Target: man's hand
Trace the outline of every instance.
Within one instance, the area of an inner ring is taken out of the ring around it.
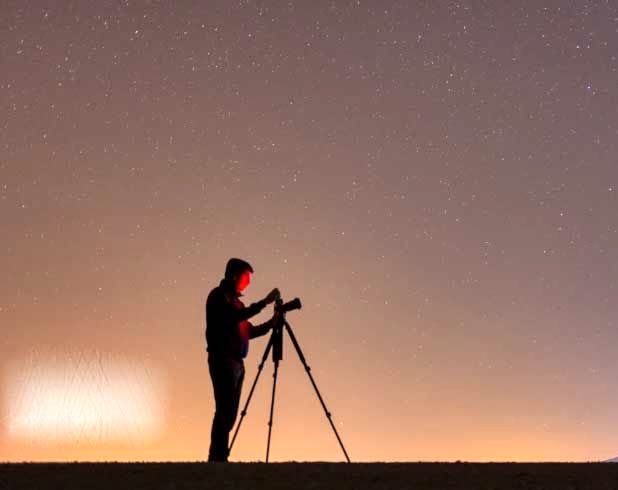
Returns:
[[[279,289],[275,288],[264,298],[267,304],[269,304],[280,298],[280,294]]]

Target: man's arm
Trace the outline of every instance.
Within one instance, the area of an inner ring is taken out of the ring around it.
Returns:
[[[233,303],[229,301],[225,294],[219,290],[217,295],[214,295],[208,299],[207,309],[209,309],[220,318],[225,318],[237,323],[249,319],[262,311],[266,305],[273,302],[280,295],[279,291],[275,288],[263,299],[253,303],[247,307],[237,308]]]
[[[227,303],[227,307],[231,310],[229,313],[232,318],[237,322],[249,319],[262,311],[267,304],[265,299],[261,300],[253,303],[247,307],[244,307],[240,309],[236,309],[232,304]]]
[[[281,319],[280,313],[275,311],[270,319],[266,322],[262,324],[254,326],[249,323],[249,338],[253,338],[258,337],[264,335],[278,323]]]
[[[266,322],[259,325],[255,325],[249,324],[249,338],[251,339],[265,335],[273,326],[273,320],[272,318]]]
[[[231,317],[237,322],[245,320],[252,317],[261,312],[264,307],[268,304],[273,302],[280,297],[280,293],[278,289],[274,288],[265,298],[259,301],[253,303],[247,307],[241,309],[237,309],[232,305],[231,305],[233,312],[231,312]]]

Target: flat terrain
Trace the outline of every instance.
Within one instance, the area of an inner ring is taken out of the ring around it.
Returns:
[[[568,490],[601,489],[618,490],[618,464],[604,463],[344,463],[244,463],[214,464],[190,462],[184,463],[143,463],[0,463],[0,489],[21,490],[64,489],[120,490],[163,489],[167,490],[194,489],[296,489],[410,489],[419,490],[468,489],[472,490],[495,489],[539,490],[544,489]]]

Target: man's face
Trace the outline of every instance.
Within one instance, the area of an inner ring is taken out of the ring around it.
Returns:
[[[236,288],[239,293],[240,293],[250,284],[251,278],[251,272],[247,270],[242,273],[241,274],[238,278],[236,282]]]

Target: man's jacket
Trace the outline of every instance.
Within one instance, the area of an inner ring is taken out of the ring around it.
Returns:
[[[206,303],[206,330],[205,334],[209,359],[232,360],[240,361],[247,356],[249,339],[264,335],[268,332],[272,325],[272,319],[260,325],[253,325],[247,320],[261,312],[267,304],[265,300],[261,300],[246,307],[240,299],[241,294],[237,292],[233,281],[222,279],[219,285],[209,293]]]

